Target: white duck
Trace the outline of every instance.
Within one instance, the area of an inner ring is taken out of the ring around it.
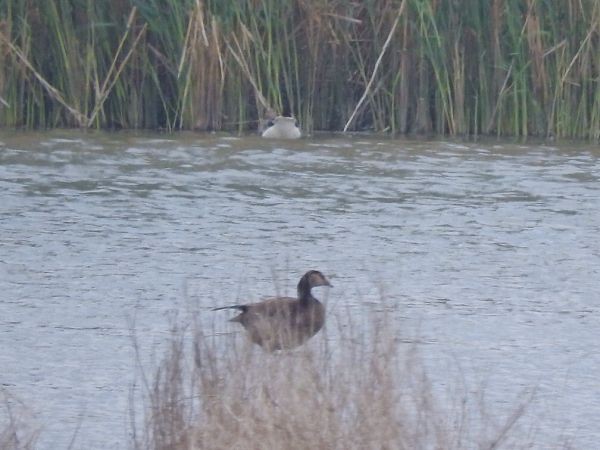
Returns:
[[[301,137],[301,130],[296,126],[296,122],[295,118],[291,117],[278,116],[273,119],[272,123],[262,132],[262,137],[266,138],[283,139],[297,139]]]

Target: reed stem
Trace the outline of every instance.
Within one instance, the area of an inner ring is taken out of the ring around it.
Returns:
[[[600,132],[600,42],[600,3],[595,0],[455,0],[446,3],[433,0],[371,0],[363,3],[349,0],[232,1],[212,0],[64,0],[38,3],[15,0],[0,0],[0,127],[43,127],[145,128],[250,131],[268,108],[300,117],[305,131],[320,130],[342,131],[359,130],[466,135],[484,134],[597,139]]]

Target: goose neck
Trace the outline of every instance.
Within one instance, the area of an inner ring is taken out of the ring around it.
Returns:
[[[297,289],[297,295],[299,300],[303,303],[307,303],[313,300],[315,300],[311,293],[311,287],[307,280],[303,279],[299,283]]]

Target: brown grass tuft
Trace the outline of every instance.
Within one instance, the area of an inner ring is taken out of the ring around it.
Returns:
[[[526,448],[532,443],[520,440],[514,426],[526,411],[530,398],[514,408],[508,418],[493,421],[497,426],[490,430],[488,418],[473,420],[465,393],[450,401],[444,400],[435,392],[441,391],[428,378],[420,353],[415,344],[402,340],[388,316],[375,314],[357,328],[349,326],[351,322],[329,317],[329,329],[317,335],[306,345],[294,351],[267,353],[243,340],[240,335],[204,335],[198,327],[179,327],[173,332],[168,351],[147,388],[144,436],[139,438],[136,447],[159,449],[305,449],[363,449],[368,448],[393,449]]]
[[[33,422],[27,409],[18,399],[3,389],[0,392],[0,402],[3,406],[2,414],[0,412],[0,450],[29,450],[35,448],[39,431],[31,425]]]

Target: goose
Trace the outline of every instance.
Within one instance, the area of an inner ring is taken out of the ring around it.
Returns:
[[[245,304],[213,308],[213,310],[234,309],[240,310],[242,312],[229,321],[238,322],[245,328],[251,341],[271,352],[276,350],[289,349],[299,346],[316,334],[323,327],[325,320],[325,308],[321,302],[311,295],[311,288],[319,286],[332,286],[326,277],[320,272],[316,270],[310,270],[303,275],[297,286],[297,298],[285,297],[270,298],[258,303]]]
[[[300,129],[296,125],[296,121],[294,117],[276,116],[269,124],[268,128],[262,132],[262,137],[266,138],[285,139],[297,139],[301,137]]]

